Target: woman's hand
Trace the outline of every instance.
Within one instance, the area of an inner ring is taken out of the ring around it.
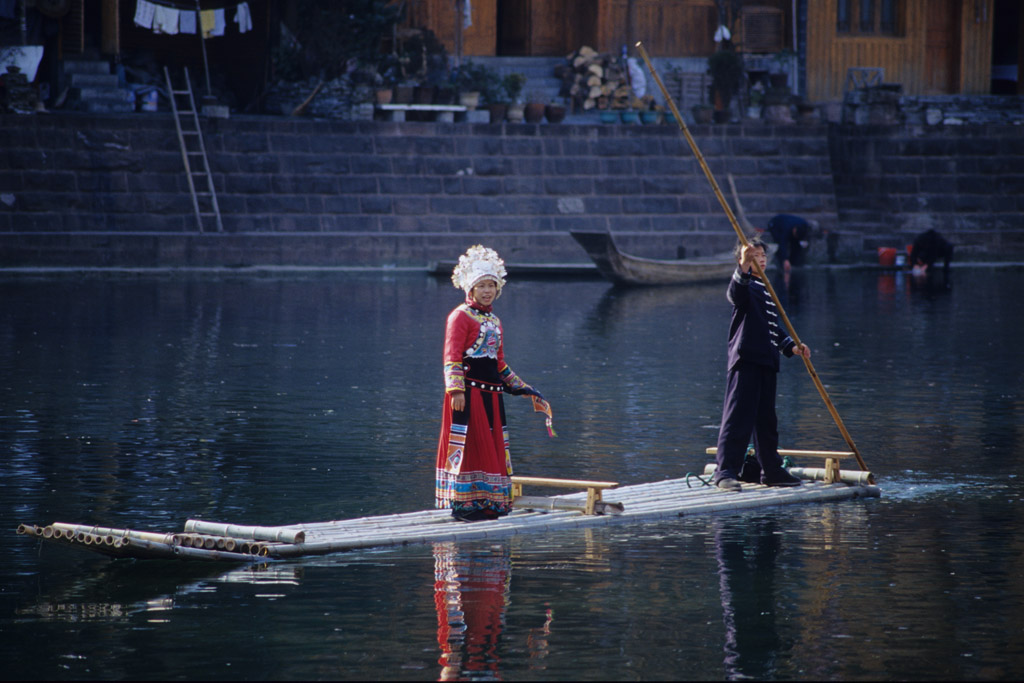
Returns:
[[[465,393],[461,391],[454,391],[450,393],[451,407],[453,411],[463,411],[465,407]]]

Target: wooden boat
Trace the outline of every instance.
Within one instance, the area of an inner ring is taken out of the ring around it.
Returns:
[[[600,279],[600,275],[594,265],[590,263],[539,263],[535,264],[523,263],[505,263],[506,271],[510,276],[533,278],[561,278]],[[450,278],[457,261],[431,261],[427,267],[427,272],[432,275],[444,278]]]
[[[464,540],[495,539],[524,533],[673,518],[770,506],[830,501],[881,496],[869,472],[838,469],[839,458],[852,454],[796,450],[800,455],[826,456],[825,468],[790,467],[789,472],[804,480],[801,486],[781,489],[743,483],[743,492],[727,492],[709,484],[714,465],[708,465],[702,475],[689,474],[684,478],[619,487],[616,482],[588,481],[513,477],[514,510],[508,516],[492,521],[469,523],[456,522],[446,510],[430,510],[408,513],[274,527],[249,526],[189,520],[181,532],[162,533],[57,522],[43,526],[21,524],[16,532],[44,541],[62,543],[114,557],[249,562],[312,556],[363,548]],[[539,486],[578,490],[561,496],[522,496],[522,488]]]
[[[603,276],[616,284],[629,286],[676,285],[715,281],[725,282],[736,268],[736,258],[730,253],[713,256],[675,260],[663,260],[640,257],[621,252],[608,232],[571,231],[572,235],[587,253]]]

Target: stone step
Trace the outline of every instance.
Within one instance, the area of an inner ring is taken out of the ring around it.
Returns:
[[[64,63],[64,73],[68,75],[73,74],[111,74],[110,62],[99,60],[66,60]]]
[[[118,100],[91,100],[82,103],[82,110],[94,113],[131,113],[135,111],[135,105],[134,101]]]
[[[86,87],[99,88],[118,88],[118,76],[114,74],[86,73],[71,73],[70,83],[72,87],[78,87],[82,88]]]
[[[70,106],[76,110],[100,113],[105,112],[135,112],[136,104],[135,94],[131,91],[118,89],[79,89],[75,88],[71,90]]]
[[[493,69],[502,77],[515,73],[522,73],[527,80],[523,88],[522,97],[526,102],[530,100],[547,102],[561,99],[559,95],[562,83],[554,74],[554,69],[565,62],[565,58],[557,57],[470,57],[471,61],[485,65]]]
[[[122,100],[134,102],[135,96],[133,92],[125,89],[104,87],[76,87],[71,90],[72,97],[82,100]]]

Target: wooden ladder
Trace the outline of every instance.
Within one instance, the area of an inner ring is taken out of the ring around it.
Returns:
[[[204,142],[187,67],[184,69],[185,89],[174,89],[168,68],[164,66],[164,71],[179,142],[198,228],[199,232],[204,232],[204,220],[214,219],[217,233],[223,231],[222,219]],[[201,186],[205,177],[205,189],[197,189],[197,183]],[[183,100],[179,106],[178,98]]]

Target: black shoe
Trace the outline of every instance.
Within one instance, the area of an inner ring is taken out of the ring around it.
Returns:
[[[742,467],[739,474],[739,481],[754,484],[760,483],[762,473],[759,463],[747,461]]]
[[[801,480],[784,470],[780,470],[778,473],[771,477],[762,476],[761,483],[766,486],[773,487],[791,487],[801,485]]]
[[[748,452],[745,457],[738,476],[739,481],[754,484],[760,483],[762,472],[761,465],[753,454]]]
[[[456,521],[465,522],[470,522],[483,521],[489,519],[485,514],[483,510],[457,510],[452,512],[452,516]]]
[[[740,492],[742,489],[740,482],[730,477],[724,477],[716,482],[716,486],[723,491],[729,491]]]

